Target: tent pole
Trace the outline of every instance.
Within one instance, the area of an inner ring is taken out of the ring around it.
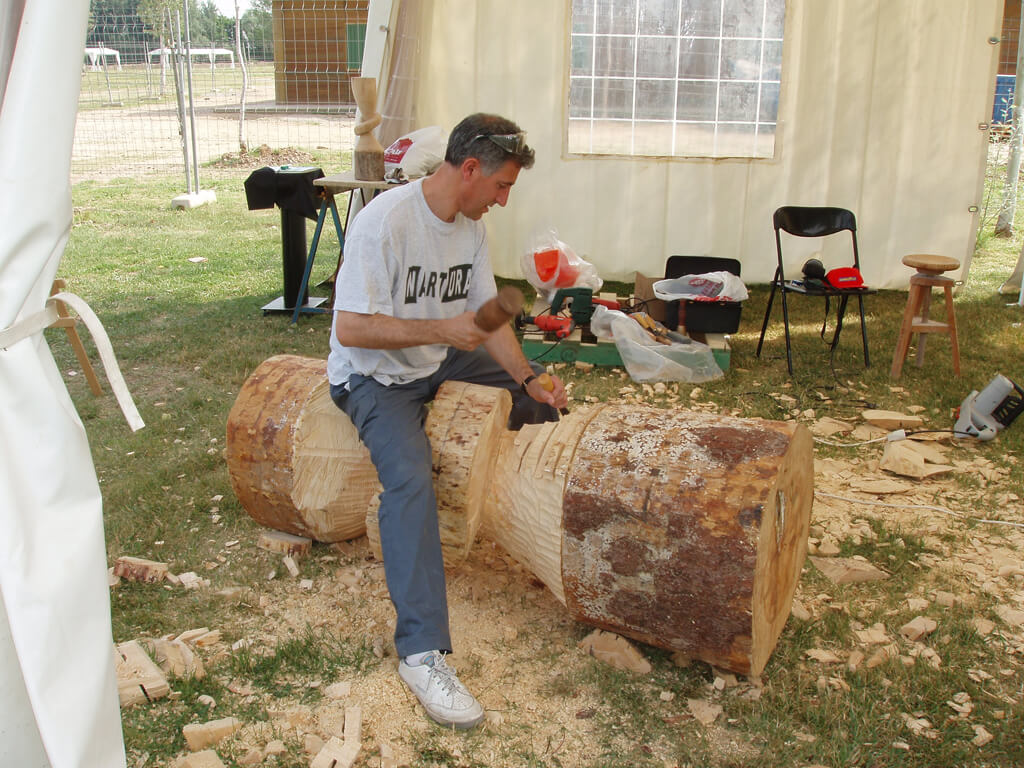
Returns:
[[[1013,225],[1017,199],[1017,186],[1020,172],[1022,149],[1024,145],[1024,117],[1021,113],[1022,96],[1020,86],[1021,79],[1024,74],[1024,0],[1021,1],[1020,18],[1014,88],[1014,95],[1012,107],[1012,120],[1013,124],[1009,159],[1003,199],[994,232],[997,236],[1008,237],[1013,235]]]

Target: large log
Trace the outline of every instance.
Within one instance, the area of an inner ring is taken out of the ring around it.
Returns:
[[[367,532],[366,519],[372,519],[371,543],[379,553],[375,517],[381,488],[376,470],[351,421],[330,399],[325,362],[286,354],[268,359],[246,380],[227,419],[226,457],[233,488],[244,509],[261,525],[328,543],[353,538]],[[477,535],[494,458],[511,408],[511,397],[506,390],[461,382],[444,382],[433,401],[424,427],[430,440],[443,548],[447,562],[463,561]]]
[[[562,528],[562,571],[567,607],[575,619],[624,634],[649,644],[682,651],[711,664],[745,674],[760,674],[787,619],[805,556],[813,492],[813,449],[809,431],[794,424],[660,410],[644,411],[622,406],[606,409],[591,423],[579,445],[565,494]]]
[[[227,418],[226,458],[233,489],[242,506],[258,522],[271,528],[328,543],[363,535],[365,510],[380,490],[376,470],[352,423],[330,398],[325,361],[289,355],[271,357],[259,366],[244,383]]]
[[[760,674],[787,619],[804,559],[813,493],[813,459],[810,432],[797,424],[746,419],[631,405],[611,405],[585,411],[579,408],[556,425],[529,426],[502,441],[482,532],[523,563],[550,588],[576,619],[743,674]]]
[[[524,426],[518,433],[503,430],[510,402],[505,391],[449,382],[441,388],[426,425],[434,451],[435,480],[446,565],[464,560],[478,531],[503,547],[546,584],[576,619],[743,674],[761,673],[785,623],[805,556],[813,490],[812,442],[808,430],[793,423],[736,418],[635,405],[608,405],[576,409],[557,423]],[[362,528],[352,521],[369,511],[367,529],[377,552],[375,491],[363,506],[331,505],[332,514],[346,518],[346,528]],[[333,464],[339,487],[354,464]],[[281,409],[289,399],[278,397],[265,410]],[[234,435],[251,438],[251,433],[234,424]],[[273,494],[250,495],[262,504]],[[294,494],[274,500],[283,508]],[[275,424],[290,420],[263,415]],[[291,418],[303,423],[313,415]],[[266,371],[260,377],[280,381]],[[288,389],[303,390],[294,381]]]

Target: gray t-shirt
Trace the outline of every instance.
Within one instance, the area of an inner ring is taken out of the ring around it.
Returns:
[[[422,192],[422,179],[380,194],[353,219],[346,234],[343,263],[337,275],[334,309],[363,314],[382,314],[398,318],[443,319],[476,309],[497,292],[488,256],[484,224],[457,214],[454,223],[443,222],[430,209]],[[422,379],[435,371],[446,356],[448,347],[439,343],[394,350],[379,350],[341,346],[332,325],[327,371],[330,384],[344,384],[352,373],[368,376],[385,385]]]

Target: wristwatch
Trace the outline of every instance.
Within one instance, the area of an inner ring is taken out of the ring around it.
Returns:
[[[521,389],[525,394],[527,391],[528,385],[537,378],[537,374],[529,374],[521,383]]]

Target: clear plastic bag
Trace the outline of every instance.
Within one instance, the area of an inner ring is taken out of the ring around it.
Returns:
[[[711,348],[704,344],[691,340],[687,343],[662,344],[656,341],[634,320],[624,313],[596,305],[590,324],[591,331],[600,338],[613,338],[624,366],[632,379],[637,382],[680,381],[690,383],[700,383],[721,378],[724,374],[716,362]]]
[[[558,288],[584,287],[597,292],[604,284],[594,265],[581,258],[566,244],[558,239],[556,231],[552,229],[535,236],[530,250],[523,254],[521,265],[526,278],[546,301],[551,302]]]
[[[653,290],[656,298],[667,301],[679,300],[704,301],[739,302],[746,300],[749,295],[745,285],[739,277],[729,272],[721,271],[660,280],[653,284]]]

